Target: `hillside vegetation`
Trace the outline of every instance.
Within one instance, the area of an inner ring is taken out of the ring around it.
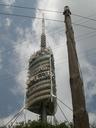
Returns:
[[[46,124],[42,124],[42,123],[38,121],[39,122],[35,121],[31,121],[25,124],[23,123],[25,122],[22,122],[18,124],[17,124],[13,127],[18,128],[70,128],[71,125],[71,128],[72,128],[71,123],[70,125],[65,123],[58,124],[56,125]]]

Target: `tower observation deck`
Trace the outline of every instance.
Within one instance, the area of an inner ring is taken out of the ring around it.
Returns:
[[[27,83],[26,101],[26,106],[29,111],[30,109],[30,111],[40,115],[42,121],[46,121],[47,119],[47,115],[54,115],[56,111],[56,107],[57,101],[56,103],[56,98],[52,97],[52,94],[56,95],[56,89],[55,74],[54,59],[52,51],[50,48],[46,48],[46,44],[45,27],[44,18],[43,18],[42,22],[42,26],[41,43],[41,49],[32,55],[29,60],[28,78]]]

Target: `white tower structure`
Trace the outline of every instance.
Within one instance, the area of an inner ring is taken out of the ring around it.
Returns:
[[[35,113],[40,115],[41,118],[40,118],[42,122],[46,122],[47,120],[47,115],[54,115],[56,111],[56,104],[57,106],[56,98],[52,97],[52,94],[56,95],[56,89],[55,74],[54,59],[52,51],[50,48],[46,48],[46,42],[45,27],[45,23],[44,18],[43,16],[42,22],[42,26],[41,43],[41,49],[35,53],[30,57],[29,64],[28,75],[27,88],[26,99],[26,103],[27,109]]]

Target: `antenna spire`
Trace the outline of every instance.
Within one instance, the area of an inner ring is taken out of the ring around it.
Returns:
[[[46,40],[45,29],[45,25],[44,12],[42,15],[42,28],[41,41],[41,49],[45,49],[46,47]]]

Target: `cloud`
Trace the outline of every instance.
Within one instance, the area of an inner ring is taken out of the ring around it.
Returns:
[[[3,126],[6,125],[10,120],[12,120],[8,125],[11,125],[12,122],[14,122],[13,126],[14,125],[20,122],[22,122],[22,121],[27,121],[32,119],[32,120],[38,120],[39,119],[39,116],[37,114],[35,114],[27,110],[24,109],[21,113],[20,111],[22,110],[22,108],[18,111],[16,111],[10,115],[4,118],[0,118],[0,126]],[[17,116],[14,119],[13,118],[15,115],[17,115],[17,113],[19,113],[20,112],[20,114],[16,120],[15,119]],[[14,120],[16,121],[14,122]],[[12,120],[13,119],[13,120]]]
[[[96,123],[96,113],[89,113],[89,116],[90,124],[92,124]]]
[[[86,58],[83,58],[81,64],[81,69],[83,74],[81,75],[83,75],[83,79],[85,87],[86,101],[88,103],[90,103],[91,102],[94,95],[96,95],[96,83],[95,85],[96,81],[96,77],[94,76],[96,76],[96,72],[94,71],[96,71],[96,67],[94,65],[90,64],[91,63],[87,61]]]
[[[22,38],[23,38],[24,32],[23,28],[17,27],[16,29],[16,33],[19,34],[20,37],[19,38],[21,37]]]
[[[34,53],[37,48],[38,50],[38,47],[33,43],[31,39],[32,37],[31,38],[31,33],[30,28],[28,29],[27,27],[24,31],[22,28],[17,28],[17,31],[20,33],[18,39],[16,43],[15,41],[14,49],[14,53],[16,57],[15,61],[14,60],[14,65],[15,65],[18,71],[18,72],[15,78],[18,84],[16,88],[18,89],[16,90],[15,88],[11,89],[11,92],[16,95],[18,92],[19,90],[19,93],[23,94],[25,93],[26,85],[27,77],[28,73],[27,75],[28,70],[27,72],[28,67],[28,63],[30,56]],[[22,37],[23,35],[24,33],[24,38]],[[17,64],[16,62],[17,60],[18,62]]]
[[[10,5],[8,6],[4,6],[5,11],[10,12],[8,13],[12,13],[13,8],[12,10],[11,5],[13,5],[15,2],[15,0],[2,0],[2,2],[6,5]]]
[[[10,26],[12,22],[13,21],[9,18],[6,18],[5,21],[5,25],[6,27],[10,27]]]
[[[1,0],[6,4],[11,5],[15,3],[15,0]]]

